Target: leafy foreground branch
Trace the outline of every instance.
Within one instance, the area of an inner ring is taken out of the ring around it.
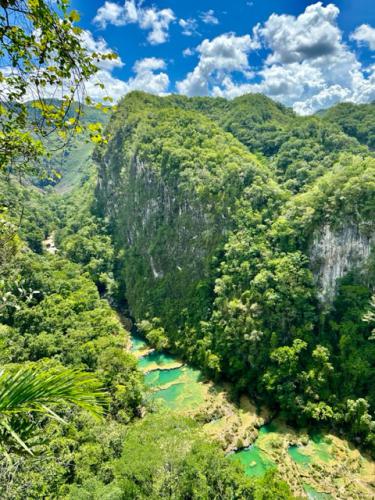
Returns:
[[[90,374],[70,369],[65,369],[55,372],[27,367],[23,367],[16,372],[6,369],[0,374],[0,446],[8,442],[9,438],[29,453],[34,454],[25,441],[33,430],[31,416],[34,412],[39,413],[63,422],[65,421],[51,409],[50,405],[76,405],[86,410],[96,417],[103,416],[104,406],[108,400],[107,394],[101,389],[99,381]],[[13,424],[14,417],[29,420],[29,425],[24,426],[21,433],[17,433],[17,423],[15,428]]]

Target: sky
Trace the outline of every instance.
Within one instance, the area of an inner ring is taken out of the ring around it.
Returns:
[[[375,101],[375,0],[337,0],[333,2],[315,2],[300,0],[191,0],[187,2],[179,0],[125,0],[120,1],[90,0],[72,0],[72,5],[81,15],[80,25],[84,30],[83,41],[89,50],[114,51],[119,55],[117,60],[103,63],[96,78],[106,86],[105,91],[96,86],[94,79],[88,83],[88,92],[98,101],[108,94],[117,100],[132,90],[142,90],[160,95],[178,93],[190,96],[218,96],[231,99],[246,93],[260,92],[292,108],[299,114],[310,114],[342,101],[361,103]]]

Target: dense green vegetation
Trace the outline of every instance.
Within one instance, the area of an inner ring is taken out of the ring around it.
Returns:
[[[242,467],[226,459],[216,443],[209,443],[193,420],[172,414],[164,415],[146,399],[142,373],[137,369],[137,360],[129,351],[129,335],[109,303],[116,300],[120,307],[125,301],[123,281],[114,281],[114,275],[122,266],[122,258],[114,252],[106,221],[95,215],[92,206],[96,178],[90,159],[93,146],[86,141],[88,137],[95,143],[105,143],[107,139],[101,135],[105,108],[98,104],[95,109],[83,105],[92,103],[83,83],[97,72],[101,61],[115,58],[115,54],[90,52],[82,41],[82,30],[76,26],[80,14],[69,10],[68,0],[59,0],[52,6],[44,0],[5,0],[0,3],[0,58],[12,67],[12,72],[0,70],[3,93],[0,98],[0,492],[1,498],[175,498],[292,499],[288,486],[272,472],[262,480],[251,480],[245,476]],[[203,190],[200,196],[210,195],[211,205],[221,199],[221,208],[229,213],[241,186],[221,197],[220,191],[231,175],[223,170],[222,182],[210,192]],[[164,328],[156,317],[146,329],[150,340],[159,346],[167,341]],[[239,155],[237,143],[228,136],[223,137],[222,145],[227,147],[228,167],[241,172],[239,165],[230,161]],[[245,177],[257,174],[248,152],[248,165],[243,171]],[[55,183],[59,192],[73,191],[64,199],[56,196],[52,187]],[[61,100],[42,99],[46,90],[60,96]],[[30,88],[39,97],[34,101],[26,103]],[[181,129],[195,118],[187,114],[180,124]],[[215,241],[222,239],[213,232],[209,236]],[[219,219],[221,214],[213,209],[213,218]],[[210,123],[206,120],[199,125],[203,128]],[[154,154],[145,148],[146,157]]]
[[[67,193],[84,181],[88,179],[90,159],[96,143],[90,140],[90,136],[99,124],[100,128],[105,126],[108,120],[108,112],[107,108],[97,109],[91,106],[84,105],[79,108],[82,115],[80,118],[80,133],[67,136],[62,136],[57,131],[53,132],[44,139],[44,145],[50,154],[42,158],[39,166],[37,175],[32,180],[34,184],[40,187],[55,186],[56,191],[60,193]],[[75,119],[74,108],[67,113],[67,119]],[[32,108],[33,103],[29,104]]]
[[[375,345],[372,339],[371,299],[375,278],[375,265],[373,256],[375,165],[371,152],[334,126],[322,124],[322,118],[301,119],[286,111],[277,131],[281,146],[269,157],[252,143],[243,144],[215,122],[224,116],[215,107],[231,109],[227,101],[212,99],[160,98],[136,93],[125,98],[107,128],[112,140],[95,151],[95,159],[100,165],[97,189],[94,163],[88,157],[81,165],[81,175],[72,174],[74,190],[60,198],[49,186],[44,194],[28,180],[21,184],[12,176],[3,177],[1,187],[3,216],[12,230],[11,246],[2,258],[12,263],[3,274],[0,343],[0,363],[15,371],[21,366],[46,370],[51,373],[68,368],[90,372],[109,395],[105,421],[97,421],[83,410],[54,403],[65,424],[39,415],[31,432],[17,431],[37,459],[21,455],[13,440],[3,439],[3,446],[13,465],[3,463],[4,497],[56,495],[69,498],[97,498],[105,494],[117,498],[159,498],[162,492],[168,498],[209,498],[219,490],[218,498],[289,498],[288,488],[276,477],[255,481],[246,478],[238,465],[228,462],[214,443],[208,443],[193,420],[155,412],[148,402],[136,359],[127,352],[128,336],[105,299],[115,302],[135,318],[142,333],[155,347],[172,349],[206,371],[211,378],[230,380],[235,394],[247,393],[295,425],[313,428],[324,426],[341,431],[368,449],[374,450],[374,373]],[[330,243],[348,245],[347,237],[367,244],[367,257],[352,260],[337,281],[333,297],[320,298],[320,261],[313,257],[317,240],[322,239],[327,227],[340,239]],[[282,173],[279,162],[298,138],[288,168],[305,154],[304,177],[290,171],[291,184]],[[52,233],[60,254],[48,255],[42,242]],[[257,101],[256,114],[264,98],[253,96],[242,100],[243,107]],[[269,497],[271,480],[274,484],[273,497]],[[196,487],[196,474],[203,481]]]
[[[361,144],[366,144],[372,151],[375,147],[375,102],[368,105],[356,105],[349,103],[341,103],[323,112],[323,120],[338,124],[345,133],[358,139]]]
[[[240,466],[227,460],[215,443],[209,443],[193,420],[172,414],[154,413],[145,400],[142,374],[138,371],[136,358],[127,351],[129,337],[106,300],[100,298],[98,288],[105,294],[119,294],[112,279],[113,256],[110,239],[105,235],[105,226],[89,210],[94,196],[92,178],[66,198],[58,198],[52,193],[47,197],[33,188],[21,188],[15,182],[2,184],[2,193],[11,196],[15,189],[26,190],[30,197],[23,200],[25,226],[33,229],[33,218],[41,209],[52,215],[39,221],[40,237],[36,254],[19,238],[19,253],[14,256],[11,273],[2,280],[2,297],[8,297],[1,310],[0,339],[0,364],[9,370],[30,369],[52,374],[69,367],[93,374],[109,396],[105,420],[97,420],[83,409],[71,409],[58,401],[52,401],[52,407],[65,421],[51,419],[29,408],[34,416],[33,430],[16,427],[33,456],[23,455],[13,441],[1,439],[0,491],[3,498],[40,498],[44,497],[75,498],[98,498],[104,495],[113,498],[246,498],[270,498],[267,492],[271,484],[276,498],[285,499],[292,498],[287,486],[271,474],[265,481],[248,479]],[[41,242],[50,231],[54,231],[64,256],[45,253]],[[149,413],[146,418],[138,419],[147,407]],[[96,387],[92,381],[91,393]]]
[[[375,164],[370,149],[342,131],[339,126],[319,117],[301,118],[262,96],[245,96],[230,102],[218,99],[172,96],[161,98],[133,92],[121,102],[109,125],[110,141],[95,153],[100,166],[97,193],[99,214],[107,216],[115,244],[116,278],[121,283],[131,311],[137,321],[152,320],[165,329],[171,348],[206,370],[213,377],[230,379],[239,393],[246,391],[282,414],[289,421],[302,426],[324,425],[342,430],[374,451],[374,378],[375,346],[371,339],[371,326],[363,318],[368,310],[375,282],[374,265]],[[335,257],[318,255],[327,237]],[[334,259],[341,259],[342,270],[336,271]]]
[[[114,480],[106,486],[98,480],[89,479],[83,482],[83,486],[72,488],[71,498],[98,498],[104,495],[115,498],[147,498],[156,499],[160,498],[181,499],[189,498],[196,499],[264,499],[268,498],[285,499],[293,498],[290,494],[286,485],[276,480],[272,472],[263,480],[251,480],[244,475],[240,467],[231,463],[213,444],[209,444],[200,433],[196,423],[182,416],[159,415],[146,417],[141,421],[130,427],[124,438],[124,446],[121,456],[109,466],[113,468]]]
[[[212,379],[230,381],[234,397],[246,394],[291,424],[308,429],[334,429],[375,454],[374,231],[375,210],[374,105],[341,104],[314,117],[303,117],[261,95],[246,95],[230,101],[219,98],[156,97],[138,92],[126,96],[112,115],[104,136],[101,128],[108,123],[103,105],[91,106],[83,83],[98,71],[98,63],[117,56],[88,52],[82,43],[78,12],[68,10],[68,1],[60,0],[53,9],[43,0],[0,1],[0,57],[12,61],[13,73],[0,71],[5,94],[0,97],[0,498],[227,499],[293,499],[287,484],[272,470],[260,479],[248,478],[239,462],[228,460],[218,445],[203,434],[204,411],[196,418],[160,409],[156,399],[149,396],[136,356],[130,352],[128,328],[134,318],[142,335],[157,349],[168,349],[201,368]],[[31,84],[39,96],[52,87],[62,98],[25,102]]]
[[[223,133],[218,127],[203,116],[190,111],[182,111],[172,108],[156,110],[147,115],[137,102],[132,113],[133,102],[129,98],[109,126],[109,134],[122,134],[124,117],[129,113],[125,126],[128,139],[117,148],[107,148],[104,161],[120,166],[123,157],[131,166],[124,181],[125,195],[131,213],[122,209],[122,205],[117,203],[116,192],[111,191],[116,186],[104,178],[103,186],[112,186],[98,192],[101,205],[109,207],[112,199],[114,203],[109,209],[112,214],[113,232],[117,232],[117,227],[122,227],[119,237],[125,236],[130,244],[126,251],[125,281],[127,289],[126,296],[132,308],[132,313],[139,319],[144,307],[156,312],[155,316],[161,316],[168,327],[184,325],[183,315],[192,316],[198,321],[207,315],[212,293],[213,268],[211,260],[213,253],[220,248],[228,232],[233,225],[233,208],[244,190],[249,190],[254,177],[270,192],[278,190],[275,182],[266,187],[265,182],[271,175],[266,167],[261,167],[254,156],[246,151],[231,135]],[[102,171],[103,175],[112,176],[117,184],[116,171]],[[171,301],[177,305],[182,314],[177,319]],[[192,256],[192,246],[199,257],[199,264]],[[159,268],[164,268],[163,275],[155,282]],[[114,136],[112,141],[120,141],[119,135]],[[155,202],[163,199],[165,204]],[[153,165],[149,170],[145,165]]]

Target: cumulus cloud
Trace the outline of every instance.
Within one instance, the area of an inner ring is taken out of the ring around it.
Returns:
[[[199,55],[199,62],[193,71],[189,73],[183,81],[177,82],[177,89],[181,93],[193,96],[196,95],[207,95],[211,93],[213,88],[221,85],[229,74],[235,71],[250,77],[249,70],[248,53],[257,45],[249,35],[238,37],[232,33],[228,33],[219,36],[210,41],[206,39],[196,49]]]
[[[106,95],[110,95],[116,101],[129,92],[135,90],[140,90],[154,94],[160,95],[164,95],[167,91],[170,83],[168,75],[163,71],[167,68],[164,60],[152,57],[146,58],[136,61],[133,67],[134,76],[130,77],[126,82],[114,77],[109,71],[103,70],[99,71],[95,76],[91,78],[87,85],[87,93],[95,100],[102,101]],[[104,85],[104,90],[95,84],[99,82]]]
[[[115,103],[126,94],[134,90],[141,90],[150,93],[160,95],[165,95],[168,91],[170,83],[168,75],[165,71],[167,67],[166,63],[163,59],[152,57],[140,59],[135,62],[132,69],[133,75],[126,81],[120,79],[113,75],[113,71],[117,68],[121,68],[126,64],[119,58],[114,60],[102,61],[99,64],[99,70],[85,82],[85,93],[97,102],[105,101],[107,97],[111,97]],[[36,99],[40,97],[61,99],[67,92],[71,85],[70,80],[64,80],[61,86],[47,86],[42,89],[36,89],[31,83],[27,88],[26,94],[23,98],[24,101]],[[91,32],[84,29],[80,35],[82,43],[89,52],[113,53],[106,41],[103,37],[95,38]],[[19,70],[10,66],[4,66],[0,69],[4,77],[15,77],[19,75]],[[0,83],[0,94],[6,98],[10,91],[6,81]],[[76,99],[81,99],[82,96],[80,91],[80,95],[76,94]]]
[[[97,25],[103,29],[109,24],[116,26],[122,26],[131,22],[136,22],[137,18],[137,14],[135,10],[135,19],[128,16],[125,7],[115,3],[108,1],[106,1],[104,5],[98,9],[94,21]],[[131,7],[135,7],[133,2],[126,2]]]
[[[165,94],[167,91],[170,83],[168,75],[162,70],[166,70],[166,64],[164,60],[152,57],[136,61],[133,68],[135,76],[131,78],[125,83],[127,92],[134,90],[142,90],[151,93],[161,95]]]
[[[233,33],[225,33],[210,40],[206,39],[198,47],[185,49],[182,54],[186,57],[197,53],[198,61],[194,69],[182,80],[176,83],[177,91],[189,95],[213,95],[231,98],[250,92],[261,92],[288,106],[293,107],[298,113],[309,114],[341,101],[368,102],[375,99],[375,66],[364,68],[348,45],[344,41],[337,20],[340,11],[336,5],[318,2],[309,6],[299,16],[272,14],[267,21],[254,27],[252,34],[238,36]],[[110,24],[117,26],[135,23],[148,32],[148,39],[151,44],[159,44],[167,41],[170,24],[176,20],[172,9],[145,8],[142,1],[126,0],[122,5],[108,1],[99,9],[94,22],[103,28]],[[164,60],[153,58],[146,58],[136,63],[133,68],[134,74],[128,81],[119,81],[110,72],[124,64],[121,59],[100,63],[100,79],[107,87],[107,92],[116,98],[134,89],[139,89],[162,95],[168,91],[170,83]],[[375,29],[363,23],[349,37],[360,45],[367,45],[371,50],[375,50]],[[89,31],[82,34],[82,41],[91,52],[111,52],[103,37],[95,39]],[[197,20],[189,18],[177,21],[185,36],[199,35]],[[251,52],[263,48],[266,54],[263,64],[255,69],[251,65]],[[218,20],[213,9],[201,14],[201,21],[207,24],[217,24]],[[101,89],[92,87],[93,97],[102,98]]]
[[[371,95],[371,79],[366,79],[363,69],[354,54],[343,41],[342,33],[337,24],[339,10],[334,4],[329,4],[325,7],[319,2],[308,7],[299,17],[272,14],[264,25],[256,27],[256,31],[264,46],[271,51],[266,60],[264,67],[260,72],[262,79],[259,90],[285,104],[293,107],[298,113],[309,114],[344,100],[363,101],[360,92],[366,90],[367,95]]]
[[[184,57],[188,57],[192,56],[195,52],[195,50],[191,48],[187,47],[189,48],[184,49],[183,51],[183,55]]]
[[[206,40],[196,49],[199,55],[199,61],[193,71],[188,74],[184,80],[177,83],[177,91],[191,95],[205,95],[210,94],[232,98],[245,93],[254,92],[261,92],[288,106],[292,106],[298,113],[309,114],[341,101],[368,102],[375,98],[375,76],[374,67],[363,68],[356,56],[343,41],[342,33],[337,24],[339,9],[333,3],[323,7],[322,1],[309,6],[298,16],[272,14],[264,24],[255,26],[252,35],[238,37],[234,34],[225,34],[210,40]],[[367,25],[361,25],[351,36],[359,43],[366,43],[371,47],[375,30]],[[254,71],[249,62],[249,53],[261,46],[268,53],[261,68]]]
[[[107,96],[111,96],[116,101],[126,92],[125,83],[112,75],[112,71],[116,68],[120,68],[124,66],[124,63],[119,56],[117,59],[100,61],[98,65],[100,69],[96,74],[92,76],[86,84],[86,91],[94,100],[101,101]],[[89,52],[98,52],[104,54],[114,53],[109,47],[106,41],[103,37],[95,38],[89,30],[83,30],[80,36],[81,36],[82,42]],[[101,88],[98,84],[104,85],[105,88]]]
[[[215,14],[214,10],[210,9],[210,10],[203,12],[202,12],[200,17],[202,21],[206,24],[217,25],[219,24],[219,21]]]
[[[107,96],[111,96],[115,102],[119,100],[125,94],[133,90],[141,90],[151,93],[161,95],[167,91],[170,83],[168,75],[165,73],[166,65],[165,61],[161,59],[152,57],[141,59],[136,61],[132,69],[134,74],[126,81],[116,78],[112,73],[115,68],[119,68],[125,66],[121,58],[100,62],[100,68],[98,72],[90,78],[86,85],[86,90],[89,96],[97,101],[101,101]],[[89,30],[82,31],[82,42],[90,52],[112,53],[112,51],[103,37],[95,38]]]
[[[147,37],[148,41],[152,44],[161,44],[167,41],[169,35],[168,32],[170,23],[174,21],[175,17],[173,11],[170,9],[163,9],[158,11],[154,8],[142,9],[138,9],[139,15],[139,24],[141,28],[147,30],[151,30]]]
[[[375,29],[367,24],[363,24],[358,26],[355,31],[351,35],[351,39],[356,41],[360,45],[368,45],[371,50],[375,51]]]
[[[267,63],[290,63],[316,59],[334,54],[340,50],[341,34],[335,22],[340,10],[333,3],[325,7],[319,2],[307,7],[304,13],[296,17],[288,15],[282,15],[272,14],[263,26],[258,28],[259,35],[264,38],[267,47],[273,51],[268,58]]]
[[[125,0],[124,4],[120,5],[110,1],[106,1],[104,5],[98,9],[93,21],[102,29],[106,28],[110,24],[117,26],[124,26],[128,24],[138,24],[141,29],[150,31],[147,38],[150,43],[155,45],[163,43],[168,40],[170,24],[176,19],[174,13],[171,9],[167,8],[159,10],[155,7],[144,8],[141,1],[131,0]]]

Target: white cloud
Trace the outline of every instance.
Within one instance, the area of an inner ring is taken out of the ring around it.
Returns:
[[[272,14],[264,24],[255,26],[252,35],[237,36],[233,33],[226,33],[210,40],[206,39],[198,47],[185,49],[182,54],[187,57],[197,53],[199,59],[197,65],[183,80],[176,83],[177,91],[189,95],[212,95],[232,98],[248,92],[261,92],[295,109],[298,113],[309,114],[341,101],[368,102],[375,99],[375,66],[364,68],[354,53],[343,40],[342,33],[337,24],[339,9],[333,4],[324,5],[320,2],[308,6],[299,16]],[[176,20],[172,9],[145,8],[141,0],[126,0],[122,5],[107,1],[97,12],[95,22],[103,28],[109,24],[120,26],[136,22],[141,29],[148,30],[148,39],[151,44],[159,44],[167,41],[170,24]],[[99,76],[108,87],[107,93],[116,97],[134,89],[139,89],[162,95],[169,90],[169,80],[164,61],[154,58],[148,58],[137,62],[134,66],[134,74],[126,83],[111,76],[111,70],[124,64],[121,60],[103,62],[100,66],[101,72]],[[375,29],[368,25],[362,24],[350,35],[359,45],[366,44],[375,51]],[[104,38],[94,39],[90,32],[83,32],[84,42],[90,51],[110,52]],[[249,61],[249,54],[261,47],[268,52],[261,68],[251,68]],[[189,36],[197,34],[197,20],[189,18],[178,21],[184,35]],[[208,24],[217,24],[218,20],[213,10],[201,13],[201,20]],[[96,94],[100,94],[100,89],[95,89]]]
[[[200,15],[200,17],[205,24],[219,24],[219,20],[215,15],[215,11],[211,9],[210,9]]]
[[[341,32],[336,21],[339,11],[335,5],[329,4],[325,7],[319,2],[308,7],[299,17],[272,14],[263,26],[257,26],[256,31],[265,47],[272,51],[267,58],[263,69],[259,73],[263,80],[258,87],[260,91],[295,109],[298,113],[309,114],[343,100],[362,101],[360,89],[370,96],[372,84],[371,78],[366,78],[362,67],[355,55],[343,41]]]
[[[109,47],[105,39],[102,37],[95,39],[91,32],[88,30],[83,30],[80,36],[83,44],[87,49],[91,53],[111,54],[114,52]],[[108,70],[110,71],[115,68],[119,68],[125,65],[119,56],[115,59],[111,59],[100,61],[97,65],[102,69]]]
[[[188,57],[192,56],[195,52],[195,50],[191,48],[187,48],[183,50],[183,55],[184,57]]]
[[[188,18],[190,19],[181,19],[179,20],[179,24],[182,29],[182,34],[186,36],[190,36],[199,35],[198,30],[197,32],[198,25],[197,21],[192,18]]]
[[[142,73],[159,70],[162,70],[166,68],[166,64],[164,60],[153,57],[149,57],[151,58],[146,58],[136,61],[133,68],[136,73]]]
[[[299,62],[316,59],[334,54],[340,50],[341,38],[341,34],[335,22],[340,10],[335,5],[331,4],[324,7],[320,1],[318,3],[308,6],[305,11],[297,17],[286,15],[282,15],[272,14],[263,26],[258,29],[259,34],[265,40],[267,47],[271,49],[272,53],[268,58],[267,63],[286,63]]]
[[[94,22],[103,29],[109,24],[117,26],[123,26],[128,22],[125,16],[124,8],[121,6],[112,2],[106,1],[104,5],[99,8],[94,19]]]
[[[87,94],[96,101],[101,101],[107,96],[112,97],[115,103],[125,94],[133,90],[141,90],[151,93],[161,95],[167,91],[170,83],[168,75],[163,71],[167,68],[164,60],[151,57],[142,59],[136,61],[133,67],[134,76],[130,77],[126,82],[113,76],[112,71],[116,68],[123,67],[124,63],[120,59],[104,61],[100,63],[100,70],[93,76],[89,80],[86,84],[86,88]],[[112,53],[112,51],[103,37],[95,39],[90,31],[84,30],[81,36],[84,44],[90,52]],[[104,84],[104,89],[96,84]]]
[[[333,85],[329,87],[325,87],[314,95],[304,101],[296,101],[293,107],[295,111],[299,114],[306,115],[318,110],[330,107],[338,102],[350,100],[350,93],[349,89],[341,87],[340,85]]]
[[[154,94],[161,95],[167,93],[170,82],[168,75],[162,70],[166,70],[166,64],[164,60],[152,57],[139,60],[133,65],[134,76],[125,81],[115,78],[109,71],[103,70],[99,71],[95,76],[91,78],[87,85],[87,93],[95,100],[100,101],[109,95],[116,101],[129,92],[135,90],[140,90]],[[105,86],[104,90],[96,85],[99,82]]]
[[[93,21],[103,30],[109,24],[116,26],[124,26],[128,24],[138,24],[141,29],[150,31],[147,38],[151,44],[160,44],[166,42],[169,35],[168,33],[170,24],[176,19],[174,13],[171,9],[167,8],[159,10],[155,7],[144,8],[141,1],[131,0],[125,0],[123,5],[108,1],[101,7],[99,8]]]
[[[219,24],[219,21],[215,14],[214,10],[211,9],[205,12],[202,12],[200,17],[202,21],[206,24],[217,25]]]
[[[351,39],[356,41],[360,45],[368,45],[371,50],[375,51],[375,29],[367,24],[363,24],[359,26],[355,30],[351,35]]]
[[[363,68],[356,56],[343,41],[341,32],[337,24],[339,10],[333,3],[326,6],[319,2],[307,7],[303,13],[298,16],[272,14],[264,24],[255,26],[252,36],[248,35],[239,38],[234,34],[224,34],[211,40],[206,40],[196,48],[199,55],[198,65],[177,86],[178,91],[190,95],[205,95],[209,94],[231,98],[250,92],[261,92],[288,106],[292,106],[298,113],[309,114],[341,101],[368,102],[375,99],[375,67]],[[258,49],[260,45],[269,52],[261,68],[255,73],[249,64],[248,58],[250,51]],[[362,25],[351,36],[360,43],[372,43],[373,28]]]
[[[175,17],[173,11],[170,9],[163,9],[159,11],[154,8],[143,9],[139,8],[138,10],[139,16],[139,24],[141,28],[147,30],[151,30],[147,37],[149,42],[152,44],[161,44],[167,41],[169,35],[168,32],[170,23],[174,21]]]
[[[86,84],[86,92],[93,100],[98,101],[103,101],[103,99],[109,96],[116,102],[127,92],[127,86],[125,82],[115,77],[108,71],[104,70],[100,70],[96,75],[92,76]],[[105,86],[102,88],[97,85],[99,83]]]
[[[214,87],[221,84],[230,73],[236,71],[245,74],[249,71],[248,53],[257,46],[249,35],[238,37],[232,33],[228,33],[219,36],[210,41],[206,39],[196,49],[199,54],[199,62],[193,71],[189,73],[183,81],[177,82],[177,87],[179,92],[189,95],[209,95]]]
[[[102,61],[99,65],[99,69],[96,74],[91,76],[85,83],[85,93],[96,101],[104,101],[106,97],[111,97],[115,103],[126,94],[134,90],[140,90],[154,94],[163,95],[167,93],[170,83],[168,75],[165,71],[167,66],[164,60],[152,57],[137,60],[132,69],[134,74],[126,81],[116,78],[111,72],[116,68],[124,67],[124,62],[119,58],[115,60]],[[65,94],[69,93],[71,86],[71,81],[65,79],[60,86],[47,86],[42,89],[35,89],[34,85],[29,81],[26,94],[23,98],[24,101],[32,100],[40,98],[41,93],[44,98],[52,98],[61,99]],[[95,39],[91,32],[87,30],[83,30],[80,36],[82,43],[89,52],[112,53],[105,39],[102,37]],[[20,71],[10,66],[4,66],[0,69],[4,77],[17,77]],[[0,83],[0,94],[6,98],[10,91],[10,88],[6,81]],[[81,88],[79,94],[76,94],[77,100],[82,98]]]
[[[166,64],[164,60],[152,57],[136,61],[133,68],[135,75],[126,82],[128,92],[132,90],[142,90],[154,94],[162,95],[167,93],[170,82],[168,75],[161,70],[166,70]]]

